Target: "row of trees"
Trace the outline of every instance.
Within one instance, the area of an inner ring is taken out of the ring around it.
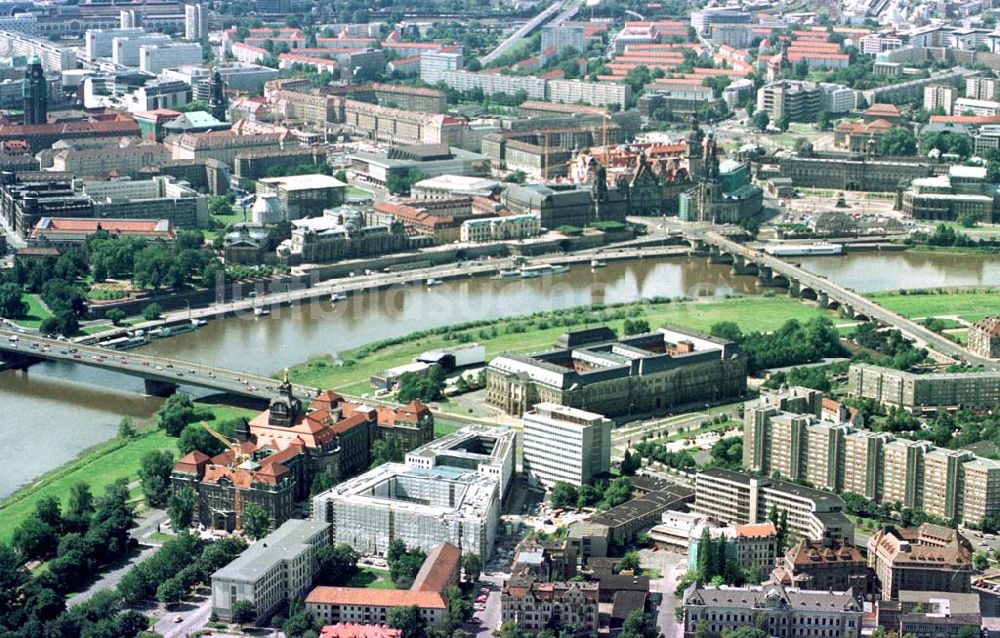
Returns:
[[[88,601],[66,610],[64,596],[92,577],[95,571],[125,555],[130,547],[128,530],[133,526],[133,513],[128,502],[128,490],[124,480],[109,486],[101,496],[95,498],[84,483],[73,486],[64,512],[56,498],[41,499],[33,513],[15,532],[13,545],[0,544],[0,633],[10,638],[76,635],[97,638],[131,638],[147,627],[147,619],[137,612],[125,610],[119,597],[114,592],[99,592]],[[24,560],[50,558],[47,570],[35,576],[23,568]]]
[[[769,333],[759,332],[743,333],[736,323],[727,321],[713,324],[710,329],[711,336],[727,339],[739,345],[748,358],[748,372],[754,374],[764,369],[812,363],[826,357],[838,357],[843,355],[844,351],[839,341],[839,335],[831,320],[826,317],[817,317],[803,323],[793,319],[787,321],[777,330]]]

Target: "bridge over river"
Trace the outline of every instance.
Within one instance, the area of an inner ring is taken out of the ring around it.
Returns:
[[[716,232],[684,231],[689,241],[699,251],[707,252],[711,261],[718,263],[731,263],[736,274],[756,275],[761,285],[787,288],[791,296],[815,301],[819,306],[827,308],[841,308],[848,316],[861,320],[868,320],[898,329],[902,334],[954,360],[993,366],[997,362],[975,354],[944,336],[932,331],[916,322],[890,311],[860,294],[819,275],[810,272],[797,265],[771,255],[752,245],[741,244]]]

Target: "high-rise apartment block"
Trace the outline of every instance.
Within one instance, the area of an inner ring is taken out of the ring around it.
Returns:
[[[547,26],[542,28],[541,35],[541,51],[546,51],[551,47],[555,47],[555,54],[558,55],[568,48],[575,51],[584,51],[586,47],[586,37],[583,25],[569,25],[567,26]]]
[[[928,111],[932,111],[940,107],[946,115],[951,115],[956,100],[958,91],[953,85],[942,84],[924,86],[923,97],[923,108]]]
[[[744,468],[768,476],[777,475],[790,480],[804,480],[820,489],[838,493],[852,492],[879,503],[898,503],[907,508],[919,509],[944,519],[976,524],[1000,506],[1000,462],[975,457],[970,451],[939,448],[927,441],[898,438],[889,433],[868,431],[834,418],[824,420],[825,411],[813,409],[831,402],[815,390],[794,388],[776,395],[768,395],[746,404],[744,415]]]
[[[965,90],[965,97],[977,100],[995,100],[1000,94],[1000,81],[994,78],[982,77],[971,77],[966,79]]]
[[[601,415],[552,403],[540,403],[524,414],[524,472],[531,481],[549,487],[560,481],[579,486],[590,482],[595,475],[608,472],[610,468],[610,444],[611,420]]]
[[[425,51],[420,54],[420,78],[425,82],[432,85],[437,83],[442,79],[442,74],[446,71],[456,71],[461,69],[463,65],[463,55],[460,51],[452,50],[442,50],[438,51]]]
[[[207,38],[208,32],[208,28],[207,17],[203,5],[199,4],[185,4],[185,38],[189,40],[198,41]]]

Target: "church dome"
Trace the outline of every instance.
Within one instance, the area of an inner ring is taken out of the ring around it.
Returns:
[[[280,222],[282,217],[279,199],[276,194],[262,194],[257,197],[252,208],[252,219],[254,223],[261,224],[274,224]]]

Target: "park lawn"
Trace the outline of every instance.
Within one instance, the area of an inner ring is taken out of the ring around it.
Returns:
[[[396,589],[396,588],[390,577],[390,572],[386,570],[369,567],[364,567],[349,581],[347,586],[352,587],[379,589]]]
[[[11,320],[21,327],[37,330],[43,321],[52,315],[43,306],[40,299],[36,294],[22,294],[22,300],[28,305],[28,313],[26,317]]]
[[[461,425],[451,422],[449,422],[445,419],[437,418],[435,420],[433,432],[435,438],[440,438],[453,433],[462,427]]]
[[[964,290],[943,291],[939,294],[936,289],[924,294],[910,292],[904,295],[899,293],[878,293],[867,295],[873,300],[886,308],[906,317],[923,317],[945,315],[956,315],[968,321],[975,321],[989,315],[1000,314],[1000,294],[986,290]]]
[[[153,450],[168,450],[178,457],[175,439],[152,427],[140,430],[136,439],[124,440],[116,437],[82,452],[72,460],[46,474],[20,489],[0,503],[0,542],[8,542],[17,526],[34,511],[36,503],[44,497],[54,496],[65,506],[73,484],[80,482],[88,484],[95,496],[100,495],[107,486],[123,477],[131,481],[136,480],[142,456]],[[216,421],[234,416],[253,415],[253,411],[225,406],[213,406],[198,403],[198,407],[211,411]]]
[[[346,191],[346,195],[349,196],[370,197],[374,194],[372,192],[358,187],[353,185],[348,185]]]
[[[630,319],[646,319],[653,328],[665,324],[673,324],[706,332],[712,324],[723,321],[735,321],[745,332],[775,330],[791,318],[803,322],[820,315],[833,316],[829,312],[782,295],[770,297],[743,297],[703,301],[648,303],[644,302],[604,308],[608,313],[626,309],[635,310]],[[339,366],[330,355],[315,357],[291,368],[290,375],[294,383],[338,390],[351,394],[371,392],[368,380],[372,374],[409,361],[426,350],[458,345],[460,341],[445,338],[447,334],[435,334],[403,341],[372,352],[361,358],[353,357],[353,351],[342,353],[343,359],[352,362],[347,366]],[[548,326],[547,319],[559,316],[553,312],[530,317],[516,317],[498,320],[491,325],[460,329],[457,325],[452,335],[462,333],[486,347],[487,359],[505,352],[532,352],[550,348],[558,336],[570,329],[578,329],[583,327]],[[533,324],[523,332],[504,332],[510,324]],[[621,334],[625,319],[606,322]],[[491,327],[497,328],[497,336],[491,336]],[[571,309],[561,314],[573,313]]]

